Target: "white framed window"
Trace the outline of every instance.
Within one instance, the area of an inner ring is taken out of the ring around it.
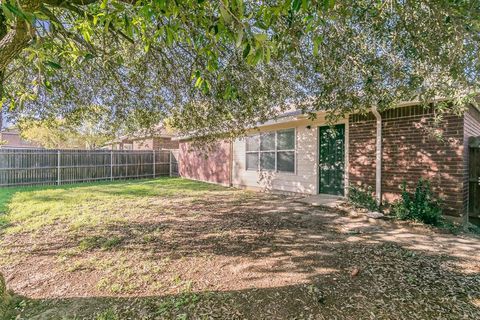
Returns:
[[[246,137],[246,170],[265,171],[275,171],[280,172],[295,173],[296,153],[296,133],[295,128],[268,132]]]

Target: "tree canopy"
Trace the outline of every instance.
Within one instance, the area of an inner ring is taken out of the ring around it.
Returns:
[[[106,115],[108,113],[102,107],[96,106],[87,106],[89,107],[79,108],[69,114],[67,118],[61,119],[48,119],[38,120],[26,118],[20,119],[16,126],[20,131],[23,138],[39,146],[50,149],[69,149],[73,148],[80,149],[98,149],[115,138],[111,132],[111,127]]]
[[[213,133],[237,133],[259,121],[264,121],[293,106],[302,107],[306,113],[327,109],[332,118],[354,111],[363,111],[375,104],[381,109],[393,107],[401,101],[418,100],[426,102],[436,97],[447,97],[459,108],[472,99],[478,89],[480,66],[479,57],[480,3],[473,0],[440,1],[436,0],[294,0],[260,1],[234,0],[102,0],[5,0],[0,11],[0,75],[3,103],[13,115],[46,118],[64,117],[78,108],[89,105],[103,105],[111,123],[122,123],[124,128],[147,127],[163,119],[182,132]]]

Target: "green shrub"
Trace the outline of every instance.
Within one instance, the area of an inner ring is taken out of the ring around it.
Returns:
[[[393,203],[392,208],[392,213],[398,218],[402,220],[411,220],[433,225],[438,225],[441,220],[442,212],[441,205],[441,201],[434,196],[429,181],[427,180],[419,179],[416,186],[414,194],[408,193],[406,183],[404,180],[401,187],[402,191],[401,198]]]
[[[368,186],[366,189],[361,187],[350,187],[349,189],[348,198],[349,202],[355,206],[367,209],[371,211],[379,211],[379,206],[373,194],[372,187]]]

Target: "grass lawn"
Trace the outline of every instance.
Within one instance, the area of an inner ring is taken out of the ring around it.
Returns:
[[[348,215],[299,203],[292,197],[249,192],[176,178],[150,179],[50,187],[0,188],[0,269],[14,295],[8,299],[9,312],[4,312],[5,319],[127,319],[470,319],[480,319],[480,239],[469,235],[454,236],[421,226],[387,221],[370,220],[360,215]]]

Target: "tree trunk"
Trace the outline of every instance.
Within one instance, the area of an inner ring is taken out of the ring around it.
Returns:
[[[3,128],[3,120],[4,108],[4,104],[2,103],[3,93],[3,80],[4,72],[2,71],[0,71],[0,132],[2,132]]]
[[[0,69],[0,132],[2,131],[3,127],[3,116],[4,110],[3,106],[4,104],[2,101],[4,93],[4,81],[5,71],[4,69]],[[0,10],[0,39],[3,39],[7,33],[6,19],[4,15],[3,10]]]
[[[10,63],[29,45],[30,40],[35,37],[35,28],[29,25],[29,22],[19,17],[12,24],[8,29],[6,19],[2,12],[0,19],[0,69],[5,71]],[[40,9],[42,2],[35,0],[23,0],[21,4],[22,9],[28,12],[34,12]]]

